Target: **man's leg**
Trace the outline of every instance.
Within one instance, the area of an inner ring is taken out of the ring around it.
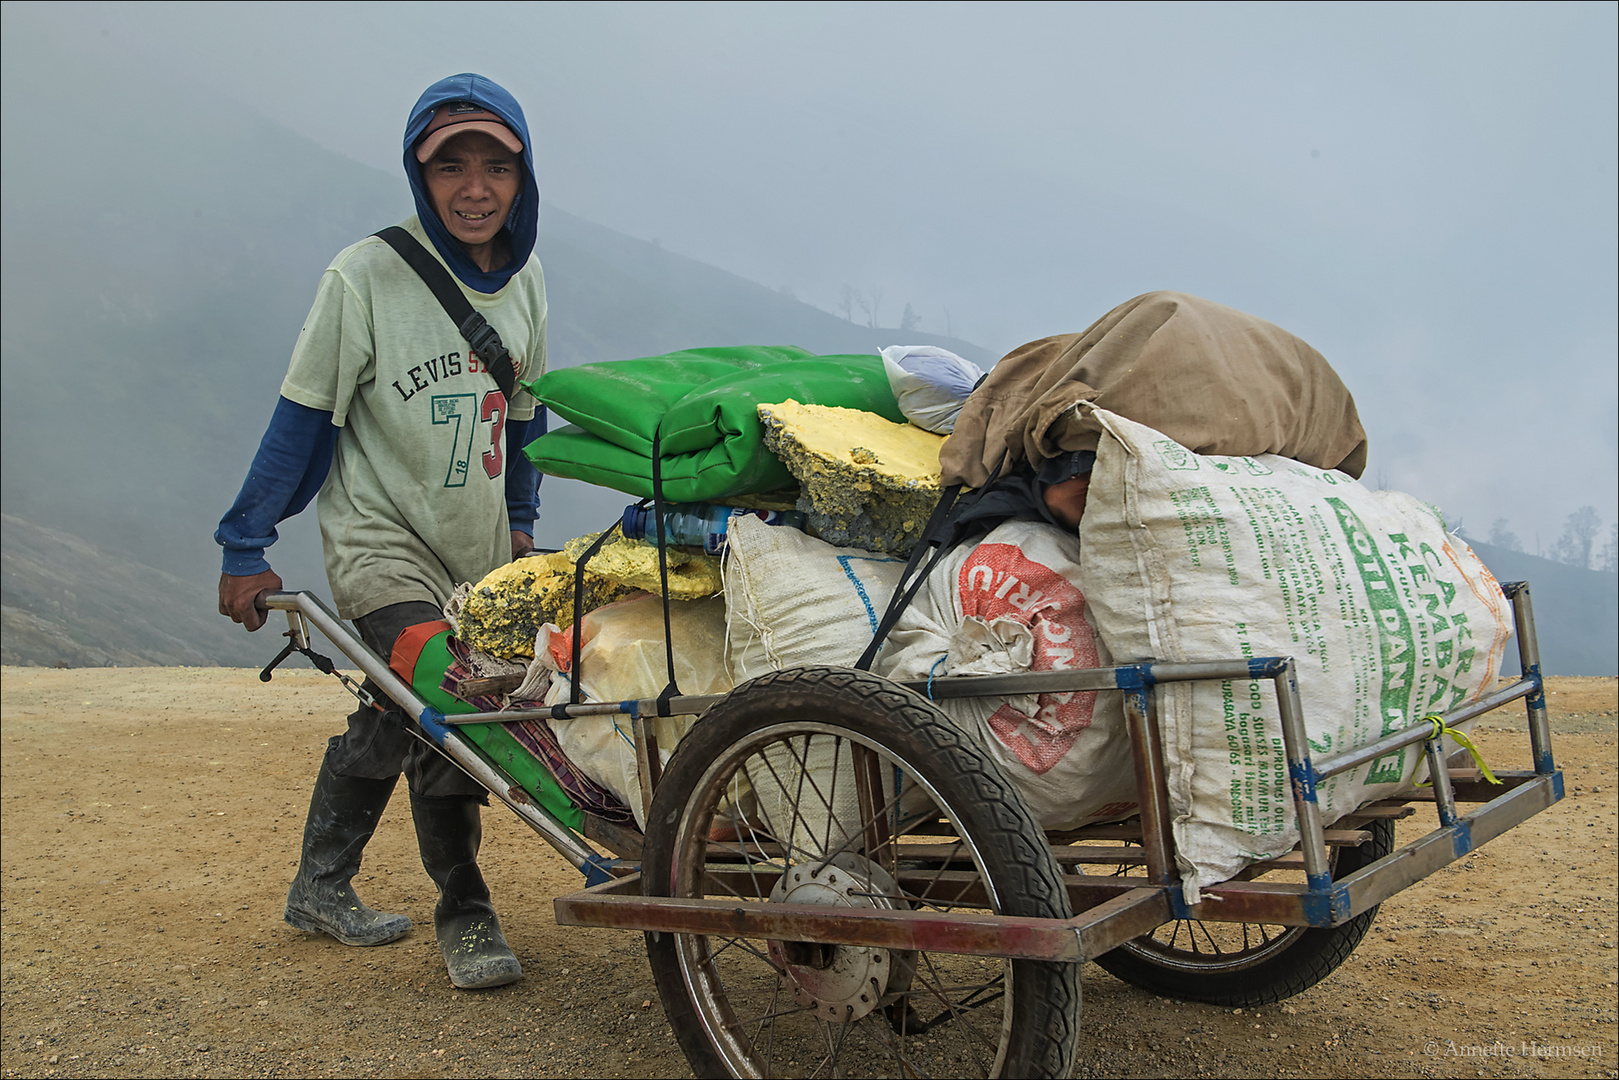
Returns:
[[[481,840],[481,806],[487,802],[487,791],[446,760],[424,747],[413,747],[407,757],[406,772],[410,780],[412,812],[424,867],[440,891],[434,914],[436,937],[452,983],[459,988],[484,988],[505,985],[522,978],[522,967],[504,939],[486,885],[476,862]]]
[[[284,919],[294,927],[311,932],[323,932],[348,945],[380,945],[398,939],[411,929],[409,917],[380,913],[368,907],[356,896],[350,881],[360,868],[363,850],[389,800],[414,740],[395,717],[363,704],[348,717],[348,731],[330,740],[317,778],[305,829],[299,871],[288,893]],[[442,618],[439,608],[428,602],[413,602],[389,606],[355,621],[363,642],[386,661],[399,632],[406,626]],[[390,704],[381,690],[367,679],[366,687],[380,703]]]

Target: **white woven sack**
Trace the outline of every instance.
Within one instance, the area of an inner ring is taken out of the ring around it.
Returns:
[[[853,667],[868,645],[904,569],[905,562],[861,549],[836,547],[793,528],[767,525],[755,517],[731,519],[724,570],[729,668],[736,684],[782,668],[818,665]],[[745,817],[750,804],[756,819],[749,822],[796,850],[817,853],[835,852],[861,829],[849,747],[819,742],[807,751],[776,746],[748,766],[753,796],[739,804]],[[903,774],[883,777],[885,801],[897,799],[902,812],[922,811],[928,804],[926,794]]]
[[[1268,454],[1255,458],[1199,456],[1151,429],[1097,408],[1104,429],[1080,531],[1083,554],[1079,578],[1102,636],[1119,663],[1143,660],[1187,661],[1272,656],[1294,656],[1312,755],[1319,757],[1348,750],[1473,699],[1495,683],[1512,628],[1499,584],[1461,539],[1446,533],[1435,510],[1400,492],[1372,492],[1347,476]],[[1274,693],[1268,683],[1230,682],[1161,685],[1158,698],[1179,864],[1188,902],[1198,902],[1201,888],[1229,878],[1247,864],[1287,852],[1298,838]],[[1423,760],[1419,744],[1322,783],[1317,790],[1326,823],[1410,784]]]
[[[1086,598],[1078,587],[1079,545],[1078,537],[1045,523],[1014,521],[1000,525],[975,547],[961,546],[941,561],[898,622],[874,667],[895,680],[927,679],[931,676],[986,674],[1110,666],[1109,654],[1088,618]],[[1129,816],[1136,811],[1136,792],[1130,746],[1118,691],[939,700],[938,706],[975,738],[1015,784],[1044,829],[1062,829]]]
[[[723,574],[727,609],[728,665],[736,685],[774,670],[807,665],[853,666],[869,643],[904,567],[905,562],[860,549],[836,547],[788,526],[769,526],[754,516],[731,519]]]

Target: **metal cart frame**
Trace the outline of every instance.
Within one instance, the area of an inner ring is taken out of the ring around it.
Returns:
[[[1442,735],[1432,722],[1419,723],[1365,745],[1316,760],[1306,739],[1293,658],[1281,657],[1186,663],[1140,663],[1100,669],[943,678],[900,686],[933,699],[1108,690],[1123,691],[1139,804],[1139,824],[1099,825],[1040,839],[1067,865],[1136,863],[1144,876],[1063,873],[1063,881],[1074,916],[1064,919],[877,906],[853,908],[643,895],[641,834],[588,817],[579,833],[561,823],[454,731],[461,725],[613,714],[628,718],[641,768],[643,810],[649,810],[663,770],[648,716],[704,714],[726,695],[590,704],[446,716],[424,702],[311,593],[270,594],[267,606],[288,613],[290,648],[308,649],[310,626],[324,634],[413,719],[418,733],[472,776],[586,876],[586,889],[554,900],[557,923],[679,935],[743,935],[776,941],[960,954],[1063,963],[1095,959],[1168,923],[1180,921],[1336,928],[1564,798],[1563,776],[1554,763],[1529,587],[1521,581],[1502,586],[1513,607],[1522,677],[1440,718],[1445,729],[1519,700],[1524,701],[1533,770],[1498,772],[1499,786],[1483,783],[1461,753],[1447,756]],[[1176,868],[1164,755],[1155,707],[1156,686],[1192,680],[1270,680],[1278,702],[1293,804],[1301,837],[1297,850],[1260,867],[1302,869],[1303,881],[1252,880],[1253,872],[1204,889],[1199,904],[1187,904]],[[1325,827],[1315,789],[1321,782],[1418,743],[1424,744],[1432,789],[1362,808],[1332,830]],[[1365,839],[1356,826],[1410,815],[1412,803],[1433,801],[1438,826],[1422,837],[1334,879],[1331,849]],[[1121,861],[1118,848],[1088,846],[1093,841],[1126,841],[1140,851]]]

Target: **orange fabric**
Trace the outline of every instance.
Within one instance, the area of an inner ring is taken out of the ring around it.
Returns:
[[[440,620],[409,626],[402,630],[393,647],[389,665],[391,670],[408,684],[413,683],[415,670],[421,651],[428,641],[439,634],[454,629],[447,621]]]

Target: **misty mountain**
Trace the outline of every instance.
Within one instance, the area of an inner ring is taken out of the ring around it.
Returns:
[[[320,273],[341,247],[412,212],[404,179],[337,155],[202,87],[83,63],[7,40],[0,72],[0,310],[0,449],[3,453],[6,660],[39,663],[257,663],[272,652],[213,612],[219,553],[211,538],[254,453]],[[553,366],[640,356],[700,345],[793,344],[818,352],[868,351],[900,341],[941,343],[986,366],[994,358],[968,343],[855,325],[773,290],[546,205],[539,244],[551,302],[550,355]],[[1532,580],[1548,673],[1613,674],[1615,667],[1615,578],[1474,544],[1499,578]],[[548,478],[537,537],[549,545],[608,522],[628,499],[615,493]],[[272,558],[289,587],[326,591],[313,512],[285,524]]]
[[[551,366],[652,355],[687,347],[771,343],[794,344],[819,354],[873,352],[890,344],[938,344],[986,368],[998,358],[972,343],[914,331],[860,326],[720,269],[630,237],[548,206],[541,215],[539,249],[545,269],[550,312],[549,343]]]
[[[1619,675],[1619,575],[1572,566],[1466,538],[1468,544],[1500,582],[1529,581],[1543,674],[1552,675]],[[1518,670],[1515,641],[1504,668],[1512,673]]]
[[[358,164],[200,87],[12,47],[4,51],[0,171],[0,363],[5,391],[0,403],[4,477],[0,507],[20,520],[63,530],[211,592],[220,562],[211,534],[236,492],[275,402],[288,359],[324,266],[346,245],[413,212],[404,179]],[[545,206],[538,248],[546,273],[550,305],[549,343],[551,366],[651,355],[696,346],[791,343],[818,353],[868,351],[896,342],[939,342],[984,365],[994,359],[970,343],[858,326],[747,280]],[[574,484],[547,483],[541,527],[547,541],[558,542],[627,499]],[[325,589],[313,512],[285,524],[272,560],[290,586]]]
[[[274,636],[283,626],[248,637],[212,611],[215,600],[208,589],[138,563],[67,534],[4,515],[0,571],[0,664],[48,667],[262,665],[285,643]]]

